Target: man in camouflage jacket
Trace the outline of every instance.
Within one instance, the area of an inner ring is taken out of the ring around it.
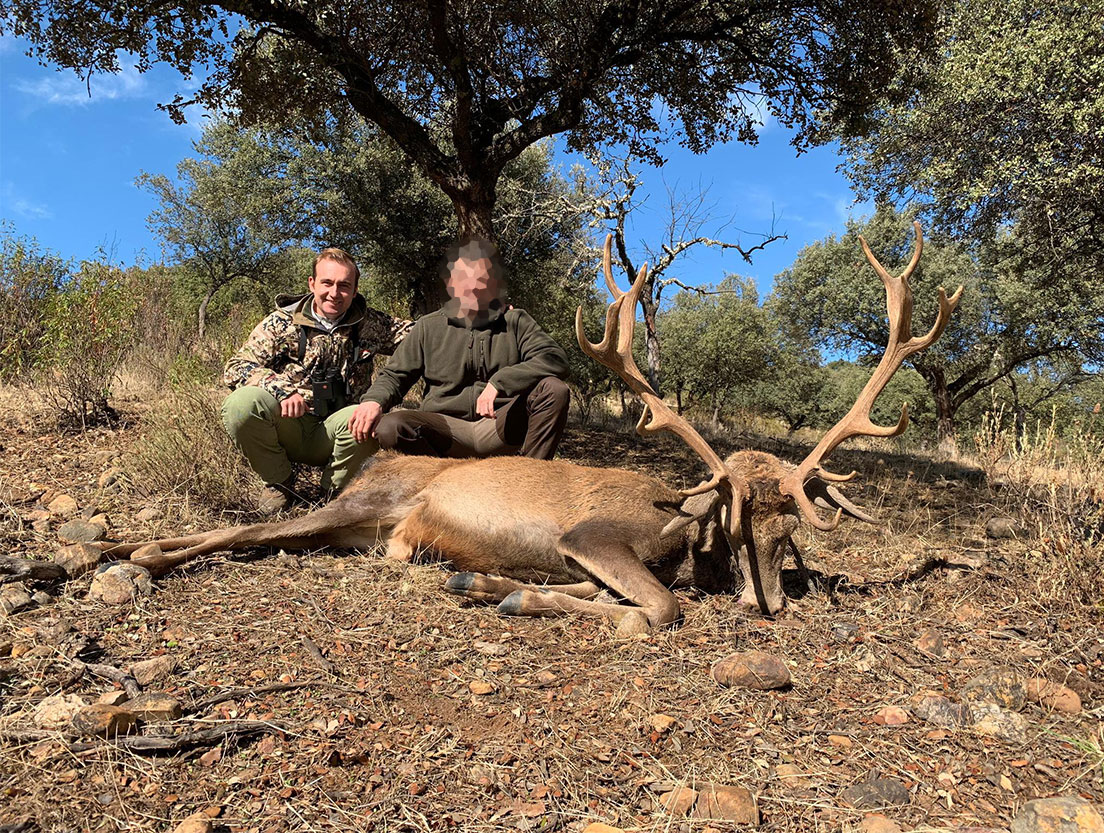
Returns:
[[[233,390],[222,405],[223,426],[266,485],[257,503],[267,515],[287,508],[292,496],[292,462],[323,466],[322,489],[339,490],[378,447],[373,438],[356,439],[348,425],[358,399],[370,383],[374,355],[390,355],[413,324],[368,307],[363,297],[357,293],[359,271],[350,256],[340,249],[326,249],[316,258],[305,296],[278,296],[277,309],[258,324],[242,347],[228,360],[222,381]]]

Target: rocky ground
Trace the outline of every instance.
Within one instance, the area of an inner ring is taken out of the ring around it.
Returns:
[[[442,593],[439,567],[385,563],[377,553],[297,552],[209,558],[159,580],[131,601],[90,598],[91,573],[69,581],[13,581],[3,589],[0,640],[0,829],[57,831],[178,830],[268,831],[533,830],[727,831],[943,830],[1100,831],[1104,798],[1104,641],[1101,606],[1078,596],[1076,579],[1060,574],[1087,545],[1022,513],[1023,503],[970,468],[872,452],[839,453],[836,469],[859,468],[862,476],[846,490],[887,521],[880,527],[849,523],[833,534],[798,535],[813,585],[788,568],[789,609],[775,620],[739,614],[732,597],[680,594],[685,619],[678,628],[620,640],[611,625],[572,619],[507,619]],[[116,540],[137,540],[238,519],[177,492],[150,503],[134,485],[108,474],[132,453],[135,425],[63,438],[10,415],[0,436],[0,555],[52,560],[65,522],[82,519]],[[571,460],[646,470],[681,486],[694,480],[700,469],[676,442],[572,428],[563,452]],[[749,442],[793,460],[800,450],[775,442],[731,438],[717,443],[724,452]],[[740,663],[771,671],[750,688]]]

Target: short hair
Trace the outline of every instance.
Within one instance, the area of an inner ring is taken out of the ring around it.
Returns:
[[[495,243],[488,239],[470,235],[462,238],[450,245],[446,250],[445,255],[440,264],[439,271],[443,280],[448,281],[457,261],[472,261],[486,259],[491,261],[491,273],[500,280],[504,280],[505,274],[499,250]]]
[[[359,268],[351,256],[345,251],[339,248],[333,247],[329,247],[324,249],[316,256],[312,265],[311,276],[313,278],[317,277],[317,265],[324,260],[330,260],[345,265],[353,270],[354,279],[354,283],[359,283],[360,272]]]

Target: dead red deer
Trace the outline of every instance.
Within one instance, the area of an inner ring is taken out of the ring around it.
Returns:
[[[868,417],[872,403],[907,356],[930,345],[941,335],[961,294],[961,287],[949,300],[940,288],[936,321],[926,336],[911,337],[912,295],[907,281],[921,257],[922,234],[916,223],[916,250],[901,277],[890,277],[860,237],[865,255],[886,286],[891,337],[883,358],[851,410],[796,468],[764,452],[740,451],[722,461],[694,428],[665,405],[635,365],[631,352],[635,309],[647,270],[642,268],[629,292],[621,292],[613,281],[608,238],[603,262],[606,282],[615,299],[608,309],[604,339],[595,346],[584,337],[580,309],[575,326],[584,352],[619,374],[646,405],[637,430],[644,434],[666,429],[683,439],[712,469],[711,479],[681,493],[642,473],[517,457],[464,460],[379,455],[329,505],[292,520],[230,528],[156,542],[164,553],[133,560],[158,576],[203,554],[265,546],[292,548],[336,547],[368,549],[386,540],[389,557],[407,560],[424,552],[462,571],[446,580],[447,589],[480,601],[497,602],[502,613],[528,615],[571,613],[620,619],[630,611],[641,610],[652,627],[675,622],[681,611],[671,588],[693,586],[712,591],[733,591],[742,575],[741,607],[773,614],[785,606],[780,577],[783,556],[801,517],[820,530],[834,530],[843,514],[871,523],[875,520],[845,498],[832,483],[850,479],[824,471],[820,462],[845,440],[857,436],[893,437],[907,425],[907,407],[895,427],[876,427]],[[144,544],[107,545],[108,555],[127,556]],[[629,604],[603,603],[591,599],[604,587]],[[834,518],[819,517],[815,505],[836,509]]]

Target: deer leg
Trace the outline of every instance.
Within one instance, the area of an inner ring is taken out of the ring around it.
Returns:
[[[566,561],[573,562],[596,581],[624,598],[644,614],[652,627],[674,623],[682,615],[675,595],[657,579],[624,540],[611,531],[608,524],[588,523],[569,530],[557,544],[557,550]],[[500,613],[515,615],[561,615],[565,613],[605,617],[617,622],[635,608],[631,606],[601,603],[575,598],[557,592],[522,589],[505,598],[498,607]]]
[[[484,603],[500,603],[512,593],[523,590],[529,590],[537,592],[552,591],[580,599],[588,599],[598,594],[601,588],[589,581],[560,585],[533,585],[502,577],[470,572],[462,572],[450,576],[445,583],[445,590]]]

